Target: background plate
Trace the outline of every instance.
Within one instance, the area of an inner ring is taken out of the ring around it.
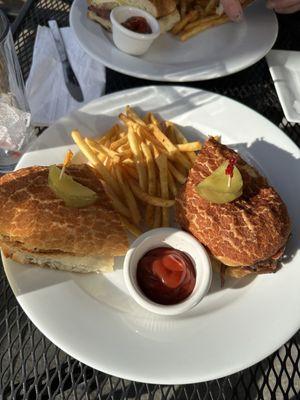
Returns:
[[[166,81],[185,81],[204,80],[228,75],[241,70],[253,64],[265,56],[274,44],[278,31],[278,26],[275,14],[266,8],[264,1],[256,1],[245,10],[244,20],[239,23],[229,23],[206,31],[183,43],[170,34],[161,35],[143,57],[136,57],[125,54],[115,47],[110,34],[105,31],[100,25],[87,18],[87,0],[75,0],[72,5],[70,16],[70,24],[79,42],[86,52],[110,68],[125,74],[146,79]]]
[[[286,264],[278,273],[237,280],[227,280],[225,287],[221,289],[219,277],[215,275],[209,295],[196,307],[182,316],[165,318],[154,315],[143,310],[129,297],[124,284],[121,269],[105,275],[82,275],[22,266],[8,259],[3,258],[6,274],[18,301],[34,324],[55,344],[75,358],[96,369],[128,379],[149,383],[178,384],[206,381],[224,376],[245,368],[259,361],[277,349],[295,333],[300,325],[299,307],[300,303],[299,235],[300,231],[299,198],[295,188],[300,184],[300,151],[292,141],[270,122],[250,109],[225,97],[211,93],[183,87],[157,87],[153,86],[116,93],[96,100],[48,129],[38,138],[31,150],[20,161],[18,168],[33,165],[41,165],[61,162],[67,149],[71,147],[70,130],[77,127],[84,135],[96,135],[110,127],[127,103],[143,111],[151,110],[180,124],[190,139],[204,139],[204,134],[221,135],[223,143],[232,145],[247,159],[264,172],[278,190],[287,204],[293,224],[293,236],[289,243]]]

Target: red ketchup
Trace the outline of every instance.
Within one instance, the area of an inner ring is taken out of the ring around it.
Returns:
[[[132,31],[142,34],[151,34],[152,32],[152,30],[146,19],[143,17],[137,16],[133,16],[129,18],[124,22],[122,24],[124,27]]]
[[[192,262],[188,256],[182,251],[167,247],[160,247],[151,250],[144,255],[139,261],[137,267],[137,282],[142,292],[151,300],[157,303],[167,305],[178,304],[188,297],[192,292],[195,286],[196,276],[195,270]]]

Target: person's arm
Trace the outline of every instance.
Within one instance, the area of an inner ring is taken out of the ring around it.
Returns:
[[[293,13],[299,11],[300,11],[300,0],[268,0],[267,2],[267,6],[269,9],[273,9],[278,13],[286,14]]]

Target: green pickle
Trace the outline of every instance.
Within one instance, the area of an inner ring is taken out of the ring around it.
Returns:
[[[230,202],[235,200],[241,196],[243,192],[243,181],[240,172],[236,166],[233,167],[233,175],[230,181],[230,186],[228,186],[229,179],[229,175],[226,174],[226,169],[228,165],[228,161],[226,161],[218,167],[213,173],[197,185],[196,189],[199,195],[206,200],[210,202],[218,204],[222,204]]]
[[[93,204],[98,199],[97,195],[94,191],[79,183],[74,181],[72,177],[64,173],[61,179],[59,179],[61,169],[54,165],[51,165],[49,168],[48,183],[49,187],[53,190],[56,195],[64,201],[65,205],[69,207],[80,208],[88,206]]]

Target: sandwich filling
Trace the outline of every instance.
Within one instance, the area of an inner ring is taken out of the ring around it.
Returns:
[[[112,9],[118,6],[118,3],[114,2],[107,2],[102,4],[96,5],[93,4],[88,7],[88,10],[94,13],[99,17],[105,20],[110,20],[110,16]]]

